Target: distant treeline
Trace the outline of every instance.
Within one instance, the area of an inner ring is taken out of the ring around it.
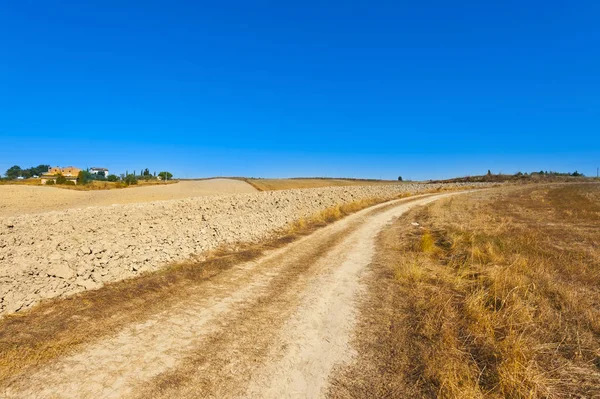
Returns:
[[[488,173],[484,175],[470,176],[461,177],[441,180],[432,180],[428,182],[433,183],[478,182],[499,182],[538,181],[566,181],[577,180],[585,177],[585,175],[577,171],[573,172],[565,172],[545,171],[541,170],[537,172],[526,173],[518,172],[514,174],[493,174],[488,169]]]
[[[15,179],[19,177],[28,178],[35,176],[40,176],[45,173],[48,172],[50,165],[39,165],[36,167],[31,167],[26,169],[22,169],[19,165],[15,165],[6,170],[5,175],[6,179]]]

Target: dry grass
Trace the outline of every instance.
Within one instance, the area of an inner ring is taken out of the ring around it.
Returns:
[[[79,191],[109,190],[113,189],[132,188],[159,185],[174,184],[178,182],[177,180],[168,181],[150,180],[138,180],[138,184],[132,185],[128,185],[123,182],[94,181],[92,181],[88,184],[84,185],[55,185],[51,187],[55,187]]]
[[[289,189],[312,188],[327,187],[350,186],[364,185],[383,184],[390,184],[399,183],[396,181],[368,180],[315,178],[296,178],[294,179],[242,179],[260,191],[285,190]]]
[[[369,284],[372,290],[362,306],[361,335],[356,338],[361,355],[355,365],[337,374],[333,397],[433,397],[456,398],[500,397],[523,398],[562,397],[600,397],[600,184],[569,184],[495,190],[451,198],[407,214],[380,237],[378,257]],[[413,221],[421,223],[417,228],[410,225]]]
[[[300,218],[289,226],[287,230],[291,235],[305,230],[307,226],[319,227],[329,224],[346,216],[376,204],[377,204],[387,201],[383,198],[370,198],[328,208],[308,218]],[[402,198],[410,196],[408,193],[407,195],[399,196],[396,198]]]
[[[235,248],[221,248],[205,255],[206,260],[191,261],[173,265],[155,272],[144,274],[139,277],[109,284],[95,291],[87,291],[65,299],[56,299],[45,302],[22,314],[16,314],[0,320],[0,386],[6,385],[10,380],[32,368],[38,367],[58,357],[71,353],[84,344],[92,342],[113,333],[129,323],[145,319],[187,297],[192,290],[205,281],[236,265],[262,256],[266,251],[280,247],[325,225],[366,207],[385,201],[379,198],[334,207],[292,225],[277,238],[258,244],[239,245]]]
[[[0,185],[41,185],[41,179],[37,179],[31,178],[32,179],[15,180],[8,180],[0,179]]]

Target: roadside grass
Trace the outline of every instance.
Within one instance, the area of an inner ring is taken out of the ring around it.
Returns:
[[[395,184],[402,183],[395,181],[373,180],[346,179],[312,178],[275,179],[259,179],[245,178],[242,179],[259,191],[285,190],[289,189],[312,188],[327,187],[350,186],[364,185],[383,184]]]
[[[13,379],[33,368],[38,367],[59,357],[73,352],[80,346],[114,333],[129,323],[142,320],[157,312],[167,309],[189,295],[192,289],[222,272],[244,262],[248,262],[263,256],[266,252],[283,246],[324,226],[350,214],[388,200],[380,198],[373,198],[330,208],[312,217],[295,222],[274,238],[258,244],[240,244],[230,247],[222,247],[205,254],[203,259],[174,264],[154,272],[142,274],[138,277],[108,284],[97,290],[83,292],[73,296],[45,301],[28,311],[7,316],[0,320],[0,386],[6,386]],[[410,194],[406,194],[397,198],[405,197]]]
[[[388,199],[375,197],[373,198],[365,199],[328,208],[308,218],[300,218],[291,224],[287,229],[288,234],[294,234],[305,231],[308,227],[321,227],[354,213],[371,206],[388,201]],[[408,193],[409,194],[397,196],[395,199],[408,197],[412,194]]]
[[[393,227],[381,234],[377,259],[369,285],[372,290],[362,305],[361,335],[356,338],[360,354],[356,364],[337,375],[333,397],[430,397],[453,398],[507,397],[514,398],[577,397],[600,397],[600,184],[564,184],[516,188],[512,187],[453,197],[410,212],[398,220]]]

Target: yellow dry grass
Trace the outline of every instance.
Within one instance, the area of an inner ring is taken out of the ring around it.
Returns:
[[[128,185],[123,182],[94,181],[93,181],[88,184],[84,185],[54,185],[53,187],[61,188],[79,191],[109,190],[113,189],[132,188],[159,185],[174,184],[178,182],[177,180],[168,181],[150,180],[138,180],[138,184],[132,185]]]
[[[31,179],[17,180],[4,180],[0,179],[0,185],[41,185],[41,179],[37,178],[29,178]]]
[[[449,198],[407,214],[381,236],[370,297],[363,306],[363,326],[367,331],[356,341],[362,352],[357,366],[338,378],[338,385],[359,398],[365,388],[381,397],[393,392],[402,397],[482,398],[600,397],[600,184],[564,184],[519,188],[512,187]],[[367,362],[378,359],[379,369],[370,372]],[[410,226],[413,221],[419,222],[419,227]]]
[[[308,218],[301,218],[292,223],[287,230],[288,234],[294,234],[305,230],[309,226],[317,227],[326,225],[353,213],[379,203],[385,202],[387,200],[383,198],[371,198],[335,206],[326,209]]]

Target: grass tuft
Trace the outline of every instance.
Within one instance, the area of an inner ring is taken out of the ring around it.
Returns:
[[[435,244],[435,241],[433,237],[430,232],[426,231],[422,234],[420,241],[420,250],[423,252],[427,253],[431,253],[435,252],[437,248]]]

